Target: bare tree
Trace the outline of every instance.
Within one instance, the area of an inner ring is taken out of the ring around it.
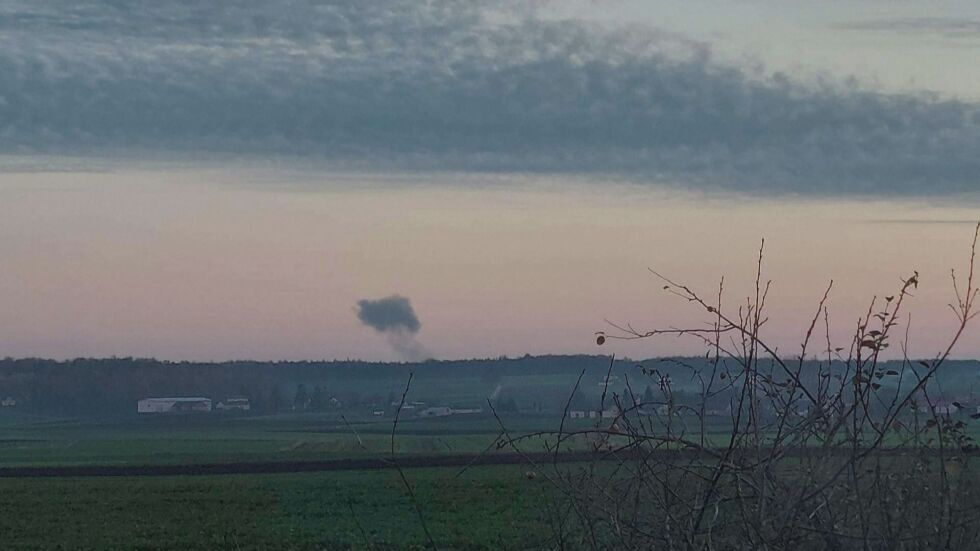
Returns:
[[[754,287],[745,302],[724,303],[724,279],[710,297],[654,271],[664,290],[705,314],[705,325],[640,331],[629,325],[610,323],[612,329],[597,334],[598,342],[682,336],[704,343],[706,354],[700,361],[664,359],[662,365],[637,366],[653,393],[635,394],[628,376],[623,394],[602,392],[603,409],[610,402],[619,411],[614,419],[601,419],[589,428],[566,429],[567,408],[558,432],[547,433],[556,459],[550,466],[535,464],[556,489],[554,545],[559,548],[626,549],[971,549],[980,538],[980,488],[964,419],[940,393],[936,379],[975,313],[974,267],[979,224],[974,232],[967,278],[952,277],[955,300],[950,306],[959,322],[943,351],[931,360],[911,361],[907,346],[911,321],[906,308],[921,280],[917,271],[903,279],[895,294],[871,300],[846,346],[833,347],[827,302],[834,285],[831,281],[815,309],[797,356],[782,356],[762,335],[769,320],[765,306],[771,283],[763,278],[764,246],[759,249]],[[694,399],[680,400],[666,369],[686,371],[698,390]],[[560,450],[591,446],[593,461],[573,467],[557,461]],[[530,435],[512,436],[502,426],[505,444],[517,449]],[[897,341],[901,361],[884,362],[884,352]]]

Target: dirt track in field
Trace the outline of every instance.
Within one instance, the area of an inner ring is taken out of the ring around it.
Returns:
[[[493,453],[480,455],[398,456],[394,462],[386,458],[359,458],[312,461],[277,461],[171,465],[126,465],[108,466],[102,465],[18,467],[0,467],[0,478],[89,477],[189,476],[206,475],[293,473],[356,470],[372,470],[400,468],[459,467],[490,465],[529,465],[539,462],[574,462],[595,459],[595,455],[590,453],[565,453],[558,456],[542,453],[523,454],[509,453]]]

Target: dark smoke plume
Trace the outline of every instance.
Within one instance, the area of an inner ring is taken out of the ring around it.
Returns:
[[[392,349],[407,361],[419,361],[433,357],[425,347],[415,339],[415,335],[420,330],[421,324],[412,307],[408,298],[397,295],[393,295],[378,299],[363,299],[357,302],[357,317],[365,325],[374,329],[385,336]]]

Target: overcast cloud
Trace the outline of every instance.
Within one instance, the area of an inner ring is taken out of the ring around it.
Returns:
[[[650,29],[611,29],[581,22],[544,22],[522,8],[503,9],[498,2],[338,1],[243,3],[231,6],[194,2],[0,2],[0,152],[105,155],[231,154],[253,156],[293,155],[393,170],[521,171],[604,175],[704,189],[807,194],[947,195],[978,190],[980,167],[980,116],[977,105],[925,96],[878,94],[848,83],[809,85],[716,62],[707,48],[667,32]]]
[[[838,28],[857,31],[874,31],[904,33],[930,33],[939,34],[951,38],[980,38],[980,20],[958,17],[905,17],[901,18],[882,18],[838,24]]]

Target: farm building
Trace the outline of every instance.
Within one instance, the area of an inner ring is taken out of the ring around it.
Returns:
[[[0,400],[0,407],[11,407],[16,406],[17,402],[13,397],[8,396],[2,400]]]
[[[138,401],[138,413],[170,413],[193,412],[210,412],[212,409],[212,402],[209,398],[199,397],[172,397],[170,398],[145,398]]]
[[[924,404],[919,407],[919,411],[923,413],[931,413],[937,415],[951,415],[956,413],[960,408],[958,403],[956,402],[951,403],[944,400],[939,400],[932,404]]]
[[[618,406],[612,406],[611,407],[601,412],[601,418],[615,418],[620,416],[621,412]]]
[[[448,416],[453,414],[452,408],[445,406],[437,406],[433,407],[429,407],[418,412],[418,417],[437,417]]]
[[[598,384],[599,387],[607,387],[615,382],[619,380],[619,377],[614,375],[609,375],[600,380]]]
[[[577,418],[617,418],[620,414],[619,407],[613,406],[612,407],[603,411],[589,410],[591,411],[573,410],[569,411],[569,417],[574,419]]]
[[[214,408],[218,410],[233,411],[250,411],[250,403],[248,397],[236,396],[234,397],[230,397],[223,401],[218,403]]]

